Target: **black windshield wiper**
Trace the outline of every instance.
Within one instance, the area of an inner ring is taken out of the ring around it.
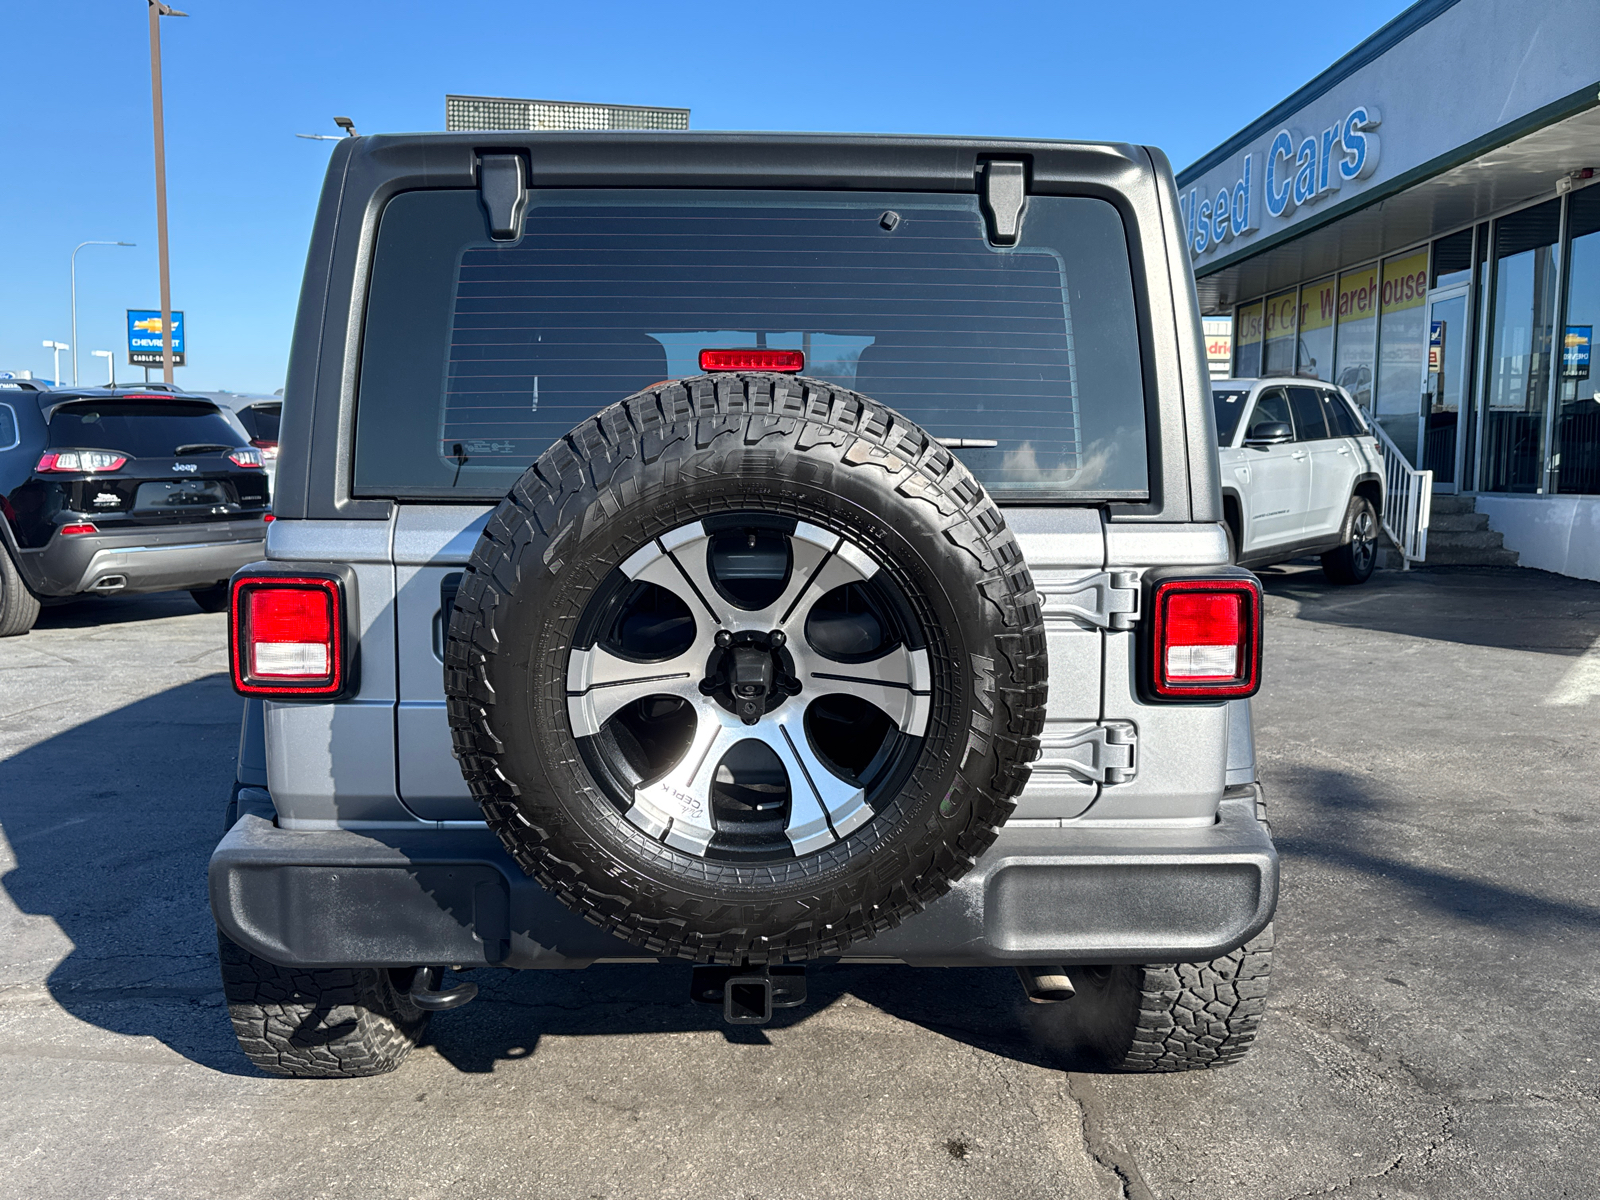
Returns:
[[[177,455],[193,454],[213,451],[228,451],[236,448],[232,445],[213,443],[193,443],[178,446],[173,453]]]

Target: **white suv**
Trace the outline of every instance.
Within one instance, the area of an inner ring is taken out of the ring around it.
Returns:
[[[1212,387],[1219,448],[1225,519],[1236,564],[1258,567],[1314,553],[1320,554],[1324,573],[1333,583],[1354,584],[1368,580],[1374,568],[1384,496],[1382,453],[1359,407],[1342,388],[1319,381],[1288,377],[1281,378],[1213,380]]]

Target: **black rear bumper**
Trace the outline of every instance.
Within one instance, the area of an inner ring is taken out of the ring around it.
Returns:
[[[18,565],[33,590],[41,596],[64,597],[92,591],[114,595],[198,588],[228,580],[236,569],[264,556],[265,524],[258,518],[147,526],[124,531],[65,537],[56,533],[44,548],[19,554]]]
[[[487,828],[291,832],[275,827],[268,812],[245,812],[216,849],[209,866],[210,899],[218,925],[233,941],[270,962],[303,966],[497,965],[515,968],[582,968],[598,960],[655,961],[654,957],[581,920],[520,871]],[[1258,789],[1231,788],[1215,823],[1206,827],[1048,830],[1009,827],[951,892],[899,927],[857,944],[844,958],[927,966],[1207,961],[1248,942],[1272,918],[1278,892],[1278,858],[1266,826],[1257,817]]]

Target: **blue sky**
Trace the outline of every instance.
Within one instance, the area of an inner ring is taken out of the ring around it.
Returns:
[[[1402,11],[1400,0],[1346,0],[1340,6],[1062,3],[955,4],[934,0],[825,0],[804,4],[419,2],[412,0],[175,0],[191,16],[164,20],[173,307],[185,310],[191,363],[177,378],[191,389],[271,392],[282,384],[305,247],[330,144],[294,138],[294,133],[336,133],[332,115],[351,115],[361,133],[443,129],[446,92],[690,107],[692,128],[948,133],[1121,140],[1160,145],[1179,168],[1222,141]],[[79,256],[80,378],[101,381],[106,364],[88,351],[114,349],[122,377],[143,377],[125,364],[124,309],[158,306],[145,0],[52,0],[7,7],[8,49],[0,153],[9,170],[0,202],[0,368],[51,372],[44,338],[70,342],[68,254],[85,239],[136,241],[136,248],[88,247]]]

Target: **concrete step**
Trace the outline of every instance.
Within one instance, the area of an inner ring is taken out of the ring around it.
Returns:
[[[1431,536],[1437,531],[1458,532],[1481,531],[1489,529],[1489,519],[1487,514],[1472,512],[1457,512],[1441,513],[1434,511],[1430,517],[1429,531]]]
[[[1503,548],[1491,549],[1478,548],[1436,547],[1430,535],[1426,562],[1412,566],[1489,566],[1514,567],[1520,565],[1517,552]]]
[[[1475,512],[1475,497],[1436,493],[1432,496],[1431,509],[1432,515],[1448,514],[1455,515]]]
[[[1435,547],[1465,550],[1501,550],[1505,544],[1501,533],[1487,529],[1466,531],[1437,530],[1430,526],[1427,543],[1430,553]]]

